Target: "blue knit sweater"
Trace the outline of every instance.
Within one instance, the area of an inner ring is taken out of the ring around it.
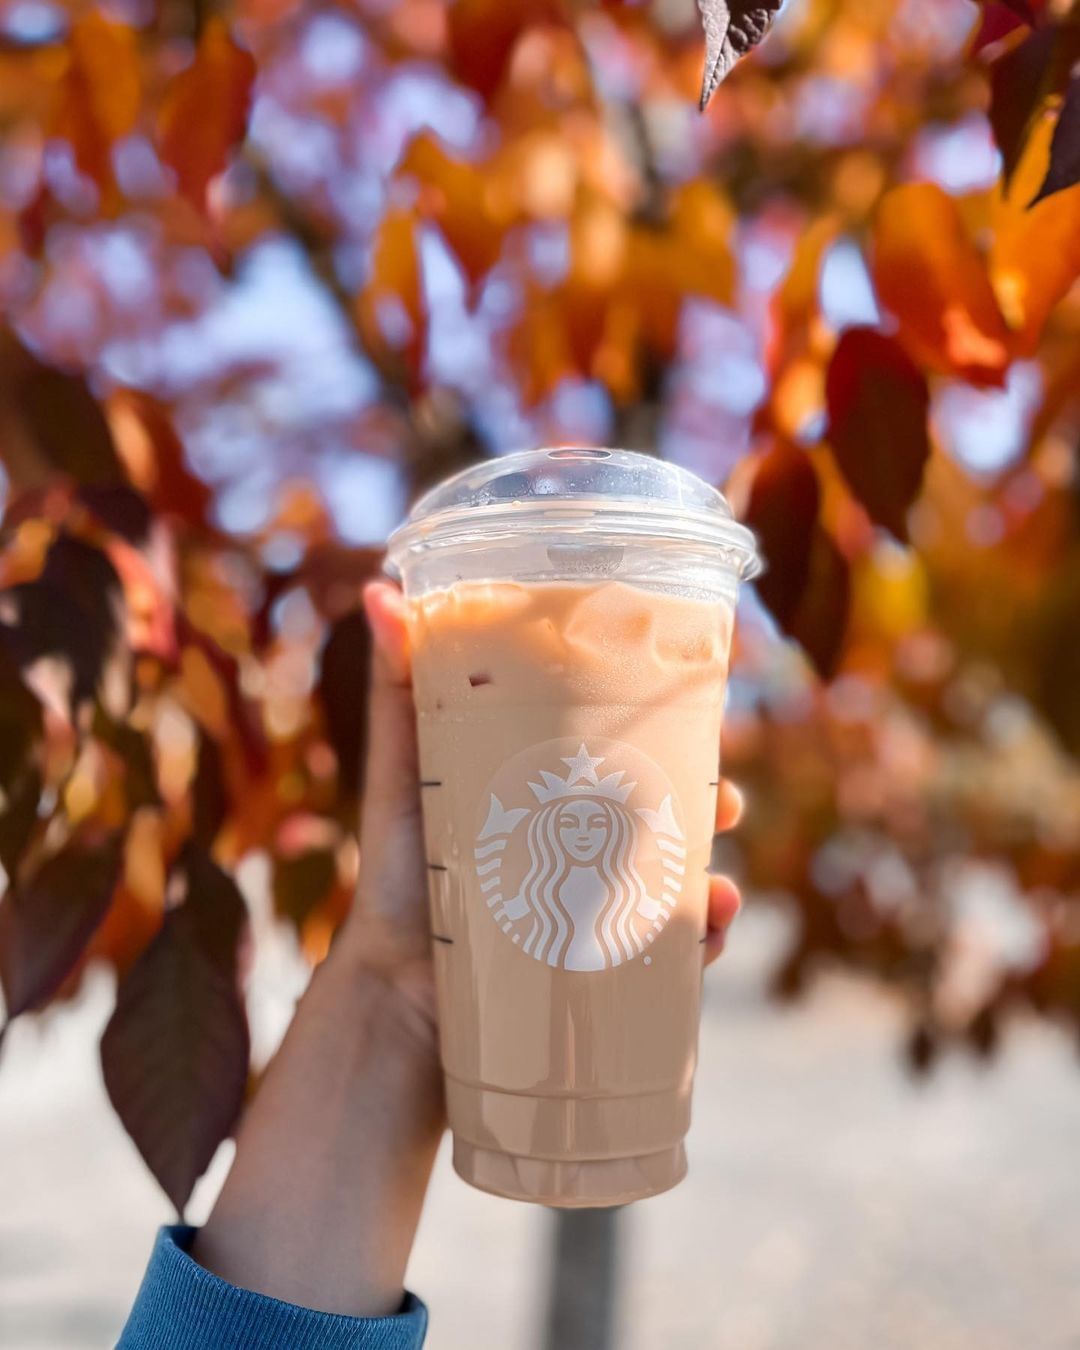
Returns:
[[[408,1293],[396,1315],[372,1318],[355,1318],[309,1310],[230,1285],[196,1263],[188,1253],[196,1229],[177,1225],[160,1230],[140,1291],[118,1345],[118,1350],[419,1350],[428,1325],[425,1305]]]

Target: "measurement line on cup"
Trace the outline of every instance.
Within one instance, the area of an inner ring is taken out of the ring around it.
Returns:
[[[428,870],[439,872],[445,872],[449,869],[444,865],[432,862],[428,862],[427,865]]]
[[[420,788],[440,787],[443,785],[442,780],[420,780]]]
[[[710,780],[709,786],[720,786],[722,781],[723,780]]]
[[[453,939],[447,936],[438,934],[432,934],[433,940],[448,945],[453,945],[454,941]]]

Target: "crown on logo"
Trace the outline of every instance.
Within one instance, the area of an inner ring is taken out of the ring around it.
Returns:
[[[581,795],[598,796],[625,803],[637,782],[621,784],[625,771],[616,771],[602,778],[598,778],[597,769],[604,761],[603,757],[593,757],[588,754],[586,745],[582,743],[576,756],[561,759],[570,769],[565,778],[541,769],[542,783],[529,782],[528,786],[542,805],[560,798]]]

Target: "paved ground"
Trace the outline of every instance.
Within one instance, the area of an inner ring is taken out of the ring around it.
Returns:
[[[991,1073],[960,1061],[946,1066],[926,1088],[913,1088],[895,1062],[899,1013],[883,996],[847,980],[829,979],[808,1002],[788,1012],[763,1001],[761,973],[779,937],[777,917],[752,912],[739,921],[727,958],[709,980],[689,1180],[676,1192],[627,1210],[619,1350],[1071,1350],[1080,1347],[1080,1064],[1064,1039],[1044,1027],[1020,1026]],[[73,1350],[106,1345],[116,1333],[136,1287],[154,1226],[169,1212],[105,1105],[91,1046],[108,1005],[108,983],[99,980],[78,1011],[15,1029],[0,1077],[0,1344],[6,1350]],[[538,1350],[550,1215],[474,1193],[456,1180],[442,1157],[409,1279],[432,1305],[432,1350]],[[217,1181],[212,1175],[196,1199],[202,1213]]]

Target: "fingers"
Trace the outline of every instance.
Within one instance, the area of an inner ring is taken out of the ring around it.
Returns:
[[[406,901],[397,893],[406,888],[416,889],[416,875],[422,847],[419,836],[420,802],[419,776],[405,602],[399,590],[391,582],[370,582],[362,596],[373,639],[372,675],[368,714],[368,744],[361,829],[361,860],[360,889],[369,904],[394,910]]]
[[[705,965],[710,964],[717,959],[723,950],[728,929],[740,909],[741,899],[738,888],[730,878],[723,876],[710,877],[709,889]],[[730,780],[722,779],[718,790],[715,826],[716,833],[728,832],[738,824],[744,809],[744,799],[741,792]]]
[[[382,681],[398,687],[410,684],[410,669],[405,602],[404,597],[396,586],[386,581],[372,581],[363,590],[363,601],[365,612],[373,635],[375,651],[374,677],[376,686]]]
[[[717,833],[725,832],[735,827],[741,818],[744,807],[744,800],[740,790],[729,780],[722,778],[718,792],[715,827]]]
[[[730,878],[722,876],[710,877],[708,899],[708,913],[705,958],[705,965],[710,964],[717,959],[723,950],[728,929],[739,911],[741,904],[739,889]]]

